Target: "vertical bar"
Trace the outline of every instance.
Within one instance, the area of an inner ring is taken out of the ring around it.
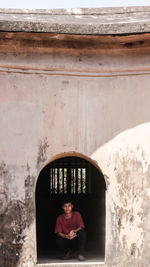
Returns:
[[[62,188],[61,179],[60,168],[58,168],[58,172],[59,180],[59,193],[61,193]]]
[[[63,195],[64,193],[64,167],[62,170],[62,177],[63,189]]]
[[[56,168],[54,168],[54,192],[55,194],[56,186],[56,178],[55,180],[56,176],[55,178],[56,175],[56,171],[55,173]]]
[[[82,169],[78,168],[78,193],[81,193],[81,174],[80,170]]]
[[[60,193],[63,193],[62,189],[63,191],[63,187],[62,180],[63,182],[62,177],[62,169],[61,168],[57,169],[59,170],[59,185],[60,183],[59,189]]]
[[[86,193],[86,181],[85,172],[85,168],[82,168],[82,193]]]
[[[82,174],[83,168],[81,168],[81,193],[83,193],[83,182],[82,178],[83,180],[83,174],[82,176],[83,172]]]
[[[55,195],[55,168],[53,168],[53,192]]]
[[[74,168],[72,168],[72,189],[73,195],[75,193],[74,180],[75,180],[74,177]]]
[[[61,193],[60,192],[60,185],[59,182],[60,184],[59,179],[59,168],[57,168],[57,194]]]
[[[68,172],[66,167],[64,170],[64,186],[65,192],[67,195],[67,176]]]
[[[67,169],[67,194],[71,194],[71,169],[69,166]]]
[[[84,177],[85,181],[84,184],[85,182],[85,188],[84,193],[87,193],[87,179],[86,172],[86,168],[84,169],[84,173],[85,179]]]
[[[74,170],[75,169],[71,168],[71,193],[74,194]]]
[[[74,182],[74,195],[76,192],[76,182],[75,171],[75,167],[73,170]]]
[[[72,171],[72,167],[71,170],[71,178],[70,176],[71,180],[71,195],[73,192],[73,182]]]
[[[78,168],[75,168],[75,174],[76,188],[76,194],[78,194]]]

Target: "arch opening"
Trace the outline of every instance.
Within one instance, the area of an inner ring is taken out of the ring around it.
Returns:
[[[65,156],[67,157],[58,158],[46,165],[42,170],[39,175],[36,186],[36,213],[37,257],[38,262],[42,263],[45,262],[57,262],[58,259],[57,250],[55,243],[55,237],[54,230],[57,216],[62,213],[61,207],[61,203],[65,195],[69,195],[74,203],[74,209],[80,212],[83,218],[86,227],[87,239],[86,249],[87,259],[95,259],[99,261],[104,261],[105,255],[105,196],[106,186],[103,174],[96,166],[84,158],[77,156]]]

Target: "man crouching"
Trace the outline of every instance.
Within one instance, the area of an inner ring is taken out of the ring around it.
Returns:
[[[78,260],[80,261],[84,261],[85,259],[84,255],[86,239],[86,234],[84,228],[85,228],[83,220],[80,213],[76,211],[72,211],[73,207],[72,201],[67,199],[62,203],[62,208],[64,212],[62,215],[59,215],[56,221],[55,231],[56,235],[57,233],[56,244],[60,251],[62,251],[65,253],[63,257],[64,261],[71,258],[71,252],[73,251],[77,251],[78,253]]]

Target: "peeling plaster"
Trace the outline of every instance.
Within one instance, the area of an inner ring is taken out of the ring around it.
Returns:
[[[150,129],[150,123],[144,124],[129,130],[119,135],[95,152],[92,156],[92,158],[98,161],[103,172],[109,176],[109,188],[108,192],[114,204],[114,211],[113,213],[115,217],[112,222],[114,225],[113,237],[119,245],[118,248],[118,255],[122,255],[122,261],[126,263],[128,258],[132,263],[132,267],[136,263],[135,267],[141,260],[143,256],[145,246],[147,245],[145,242],[145,232],[143,227],[147,216],[148,216],[146,207],[144,203],[148,201],[149,197],[149,191],[150,182],[149,184],[150,166],[149,162],[150,158],[150,153],[148,145]],[[146,262],[144,266],[148,266]]]

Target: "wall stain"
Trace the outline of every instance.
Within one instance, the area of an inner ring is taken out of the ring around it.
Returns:
[[[1,223],[0,224],[0,266],[7,267],[13,267],[17,266],[17,263],[19,260],[20,255],[22,250],[22,246],[24,242],[25,234],[24,236],[24,231],[26,227],[25,212],[25,204],[20,201],[16,200],[18,201],[12,201],[8,203],[8,207],[6,212],[4,213],[6,214],[1,214],[0,219]]]
[[[36,178],[35,176],[30,174],[30,168],[28,164],[27,165],[27,176],[26,176],[24,184],[25,188],[25,198],[26,214],[26,218],[27,218],[26,222],[26,226],[29,227],[34,218],[35,213],[34,210],[34,186]]]
[[[113,179],[110,180],[110,188],[114,187],[112,197],[114,201],[115,219],[113,227],[117,232],[113,232],[113,238],[118,245],[118,251],[115,255],[119,255],[119,260],[124,266],[128,264],[128,266],[138,266],[138,263],[142,261],[144,250],[145,245],[144,238],[144,218],[146,218],[148,212],[145,203],[149,200],[146,200],[146,188],[149,188],[149,184],[150,166],[144,167],[142,159],[147,164],[147,160],[146,155],[139,146],[138,149],[140,155],[129,149],[125,151],[125,155],[119,153],[115,154],[113,159],[114,165],[113,169],[114,173]],[[116,266],[120,266],[120,265],[116,263]],[[144,267],[150,266],[148,265],[144,265]]]
[[[35,177],[30,174],[30,168],[27,164],[27,175],[24,182],[25,190],[25,199],[21,201],[20,199],[9,200],[9,195],[8,184],[10,180],[12,173],[12,166],[7,166],[3,161],[0,165],[0,198],[1,196],[0,202],[4,202],[7,201],[5,205],[0,209],[0,266],[5,267],[16,267],[19,262],[22,252],[23,246],[25,242],[27,229],[28,229],[32,222],[34,217],[34,187]],[[3,185],[3,190],[1,189]]]
[[[49,146],[47,138],[46,138],[42,141],[40,141],[38,149],[37,164],[37,168],[38,170],[41,166],[41,162],[42,164],[46,161],[47,157],[47,150]]]

